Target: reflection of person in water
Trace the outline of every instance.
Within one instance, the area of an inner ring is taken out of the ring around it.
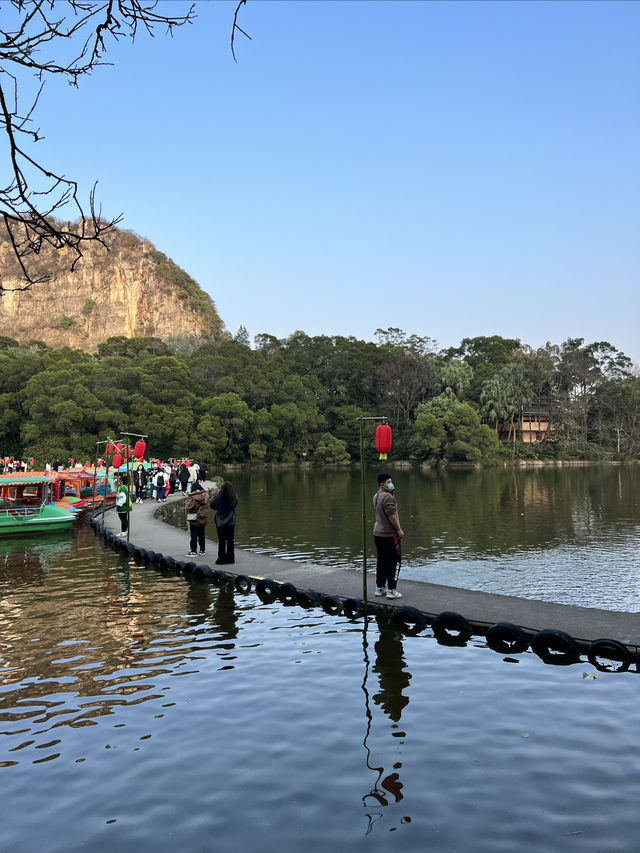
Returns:
[[[380,689],[373,697],[374,702],[379,705],[388,717],[395,723],[400,721],[403,710],[409,702],[409,698],[403,695],[403,689],[407,688],[412,675],[407,671],[402,642],[396,628],[388,621],[378,617],[379,637],[375,644],[376,661],[373,667],[373,672],[377,673]]]
[[[375,662],[372,670],[377,674],[380,690],[373,697],[375,704],[379,706],[394,724],[400,722],[403,710],[409,702],[409,697],[402,694],[403,690],[408,687],[412,675],[407,671],[402,640],[400,635],[391,623],[382,617],[377,617],[379,634],[374,646],[375,652]],[[375,787],[362,799],[366,807],[369,796],[381,806],[388,806],[391,800],[383,791],[391,794],[395,803],[399,803],[403,798],[403,784],[400,780],[401,761],[394,763],[392,772],[385,775],[385,767],[372,767],[367,759],[367,766],[378,773]],[[372,830],[373,824],[383,815],[379,812],[377,818],[369,815],[370,824],[368,832]],[[364,745],[369,755],[368,740],[371,718],[368,713],[369,723]],[[403,817],[401,823],[410,823],[410,817]],[[366,678],[362,689],[366,691]]]
[[[210,585],[193,581],[188,584],[186,601],[188,613],[196,617],[196,625],[209,621],[220,629],[219,633],[221,639],[235,639],[238,635],[236,607],[233,588],[228,586],[221,587],[216,593]],[[228,648],[234,648],[233,643]]]

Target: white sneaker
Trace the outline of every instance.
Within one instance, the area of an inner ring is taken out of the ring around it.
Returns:
[[[389,590],[386,595],[387,599],[397,599],[402,597],[402,595],[396,590]]]
[[[197,556],[197,552],[195,551],[189,551],[191,552],[187,552],[186,556]]]
[[[379,597],[385,595],[385,588],[383,587],[377,587],[374,595]]]

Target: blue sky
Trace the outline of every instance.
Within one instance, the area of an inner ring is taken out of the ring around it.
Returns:
[[[228,329],[285,336],[295,331],[373,339],[376,328],[392,326],[437,339],[440,346],[457,345],[463,337],[498,334],[538,346],[572,337],[608,341],[640,363],[640,120],[640,2],[417,2],[249,1],[239,20],[253,40],[237,36],[235,64],[228,46],[235,2],[197,2],[197,20],[168,38],[163,33],[113,45],[108,57],[115,65],[98,69],[76,90],[58,83],[47,84],[36,118],[47,138],[40,146],[40,158],[78,180],[86,194],[96,179],[105,216],[125,215],[122,225],[145,237],[187,270],[213,298]]]

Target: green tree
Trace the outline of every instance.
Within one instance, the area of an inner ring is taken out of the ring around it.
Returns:
[[[345,442],[328,433],[322,433],[319,437],[314,452],[314,460],[321,464],[343,464],[349,462],[350,458]]]
[[[418,407],[414,430],[413,446],[418,458],[457,461],[494,461],[501,453],[501,445],[494,431],[480,421],[480,417],[474,408],[467,403],[458,401],[453,395],[443,394]]]

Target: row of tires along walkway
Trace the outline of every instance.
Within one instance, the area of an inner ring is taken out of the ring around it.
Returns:
[[[439,644],[451,646],[465,646],[474,634],[484,636],[489,648],[502,655],[522,654],[530,648],[544,663],[555,665],[568,665],[580,662],[583,654],[598,671],[611,672],[625,672],[633,666],[635,672],[640,672],[640,654],[637,647],[630,647],[614,639],[597,639],[589,643],[575,639],[563,631],[547,629],[534,632],[508,622],[500,622],[488,627],[468,620],[458,613],[449,610],[436,615],[425,613],[414,607],[406,605],[390,608],[367,601],[366,610],[386,614],[402,633],[415,636],[429,626]],[[362,600],[354,597],[321,594],[309,589],[298,589],[292,583],[231,573],[202,564],[177,560],[173,557],[142,548],[120,538],[101,523],[98,512],[89,519],[94,533],[115,549],[127,553],[139,565],[155,566],[219,585],[232,584],[238,592],[247,593],[254,591],[264,604],[278,600],[286,606],[320,607],[328,614],[334,616],[343,614],[347,619],[356,620],[365,614],[365,605]]]

